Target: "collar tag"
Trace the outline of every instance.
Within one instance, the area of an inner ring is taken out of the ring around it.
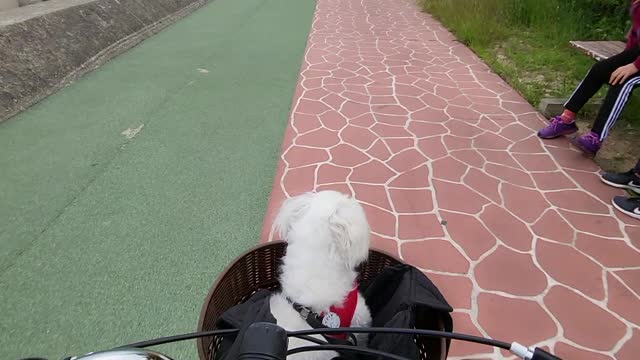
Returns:
[[[322,324],[327,327],[330,328],[339,328],[341,324],[341,320],[340,316],[335,313],[330,311],[323,316],[322,320]]]

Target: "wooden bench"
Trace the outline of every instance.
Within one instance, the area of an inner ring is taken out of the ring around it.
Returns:
[[[580,50],[593,58],[598,61],[606,59],[621,52],[625,49],[626,44],[621,41],[570,41],[570,44],[574,47]]]

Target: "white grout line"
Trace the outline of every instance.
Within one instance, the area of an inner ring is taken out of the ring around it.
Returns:
[[[633,290],[613,272],[619,268],[606,267],[588,254],[574,246],[578,232],[588,233],[575,227],[560,210],[548,200],[547,195],[569,190],[585,193],[593,202],[603,204],[607,211],[604,214],[564,210],[567,214],[596,215],[614,218],[622,241],[637,252],[625,230],[626,224],[618,217],[611,205],[590,194],[560,165],[549,149],[572,151],[546,143],[536,137],[533,130],[531,135],[515,141],[507,138],[503,130],[517,123],[526,130],[530,126],[521,124],[520,119],[528,116],[538,120],[541,126],[544,119],[536,112],[518,110],[518,113],[502,108],[507,102],[514,107],[527,106],[523,100],[462,44],[452,43],[453,36],[430,16],[419,12],[411,0],[318,0],[314,19],[298,85],[302,91],[291,108],[290,126],[294,137],[285,141],[281,160],[284,169],[277,180],[285,196],[293,196],[287,191],[284,181],[289,171],[314,165],[314,187],[346,184],[352,193],[356,194],[354,185],[383,186],[390,209],[386,209],[374,204],[362,202],[395,217],[394,238],[383,234],[374,234],[388,240],[396,241],[398,254],[402,257],[402,244],[429,240],[429,239],[399,240],[399,214],[390,192],[390,183],[401,175],[424,165],[429,170],[428,186],[420,189],[431,192],[433,210],[419,214],[436,214],[440,220],[442,211],[472,217],[497,241],[475,261],[467,255],[463,246],[453,240],[446,226],[443,229],[445,236],[436,239],[448,241],[470,265],[467,274],[427,271],[428,273],[469,278],[472,283],[471,310],[467,312],[472,322],[484,336],[488,336],[478,318],[478,297],[482,293],[536,302],[554,322],[558,330],[555,336],[539,343],[553,348],[559,341],[583,350],[611,356],[631,337],[631,329],[639,327],[607,308],[609,295],[606,274],[610,273],[629,290]],[[350,181],[355,169],[335,164],[331,149],[348,143],[342,137],[342,130],[331,130],[320,119],[335,112],[330,104],[335,95],[341,97],[338,114],[346,110],[347,103],[370,107],[368,113],[374,121],[368,128],[351,124],[347,116],[345,125],[355,129],[379,129],[381,126],[406,130],[407,136],[382,137],[374,132],[377,138],[367,148],[358,150],[371,159],[361,165],[367,164],[376,160],[370,153],[374,146],[384,146],[390,155],[386,160],[380,160],[394,174],[383,185]],[[562,326],[545,304],[544,297],[553,286],[561,286],[583,297],[626,325],[628,331],[610,352],[595,351],[565,339]],[[466,167],[459,180],[437,179],[449,184],[462,185],[479,195],[486,202],[477,214],[442,209],[433,190],[436,177],[432,161],[419,147],[419,140],[437,138],[446,150],[445,136],[453,136],[450,126],[458,122],[479,127],[480,122],[489,126],[480,127],[482,131],[468,138],[470,143],[465,151],[449,151],[449,154],[437,159],[454,158]],[[548,285],[543,292],[534,296],[517,296],[501,291],[482,289],[475,277],[475,267],[494,253],[501,246],[520,254],[531,255],[534,266],[544,274]],[[601,266],[605,299],[600,302],[553,279],[538,262],[535,252],[537,243],[542,240],[571,248]],[[479,120],[456,119],[450,115],[453,104],[439,110],[449,118],[432,124],[444,124],[446,132],[436,136],[420,137],[409,128],[415,121],[414,114],[430,108],[420,96],[399,93],[400,86],[413,86],[422,93],[446,103],[450,102],[440,95],[444,92],[460,91],[453,99],[466,100],[467,106],[456,106],[470,114],[476,113]],[[531,248],[525,251],[517,249],[502,240],[483,222],[481,217],[490,206],[497,206],[524,225],[532,239]],[[537,190],[549,207],[529,223],[505,207],[504,184],[510,184],[526,191]],[[318,80],[321,91],[328,93],[315,103],[324,104],[331,109],[318,114],[311,112],[320,125],[315,129],[302,132],[297,124],[302,118],[301,102],[313,90],[304,87],[308,80]],[[573,230],[572,244],[541,238],[532,232],[531,225],[538,223],[549,211],[553,211]],[[398,172],[387,164],[396,156],[389,145],[390,139],[406,139],[413,143],[413,148],[426,160],[408,171]],[[316,64],[333,63],[333,53],[319,56],[323,61],[312,63],[311,58],[328,47],[341,50],[336,54],[343,55],[347,48],[357,53],[358,70],[347,70],[336,67],[333,71],[317,70],[318,77],[305,77]],[[524,161],[518,155],[528,155],[528,153],[513,152],[510,149],[524,141],[537,141],[541,150],[534,155],[544,156],[552,162],[549,171],[527,171]],[[327,149],[296,145],[296,138],[322,127],[337,133],[339,143]],[[287,153],[293,148],[324,150],[330,158],[319,163],[294,166],[287,161]],[[466,184],[473,168],[497,181],[499,202]],[[567,189],[540,190],[532,174],[560,173],[572,183],[573,187]],[[407,119],[402,125],[385,124],[380,115],[394,115],[384,109],[386,105],[373,103],[377,99],[387,96],[393,99],[396,107],[406,114]],[[320,165],[329,164],[350,169],[344,182],[318,183]],[[514,184],[518,182],[489,173],[490,169],[525,173],[533,187]],[[480,136],[493,136],[508,145],[506,149],[481,149],[474,146]],[[339,68],[340,72],[350,71],[352,75],[368,79],[354,91],[348,77],[337,82],[330,77]],[[384,59],[407,56],[404,65],[381,63],[380,69],[369,69],[376,57],[371,54],[381,54]],[[484,160],[481,168],[472,167],[456,157],[472,150]],[[518,167],[489,161],[489,151],[506,152]],[[415,72],[412,63],[431,64],[446,70],[441,73]],[[453,359],[469,359],[475,357],[502,358],[500,351],[464,356],[449,356]],[[426,106],[411,111],[398,97],[415,99]],[[476,110],[496,108],[497,114],[482,114]],[[350,93],[356,93],[368,102],[350,100]],[[471,78],[463,88],[455,76]],[[372,95],[374,88],[376,93],[389,89],[390,95]],[[380,81],[390,80],[390,86],[375,86]],[[401,68],[406,75],[395,76],[391,74]],[[585,174],[597,174],[597,171],[574,170]],[[330,91],[325,87],[335,87],[339,92]],[[459,66],[469,59],[473,63]],[[356,29],[365,23],[366,29]],[[447,86],[458,82],[458,87]],[[491,86],[502,88],[497,90],[489,88]],[[354,51],[351,44],[358,45]],[[405,79],[412,83],[404,85]]]

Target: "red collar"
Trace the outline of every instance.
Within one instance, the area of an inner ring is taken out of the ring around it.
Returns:
[[[358,299],[358,284],[356,283],[353,290],[349,292],[343,304],[339,306],[332,306],[329,310],[339,316],[340,320],[340,327],[345,328],[350,327],[354,316],[357,305]],[[347,339],[347,334],[337,334],[335,337],[343,339]]]

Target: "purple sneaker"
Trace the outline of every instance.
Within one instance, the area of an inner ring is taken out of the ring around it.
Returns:
[[[590,132],[586,134],[575,139],[574,144],[586,154],[590,156],[595,156],[598,151],[600,150],[602,142],[601,141],[599,135],[593,132]]]
[[[569,124],[563,122],[560,116],[556,116],[550,119],[550,124],[538,132],[538,136],[543,139],[552,139],[560,137],[560,136],[572,134],[578,131],[577,125],[573,122]]]

